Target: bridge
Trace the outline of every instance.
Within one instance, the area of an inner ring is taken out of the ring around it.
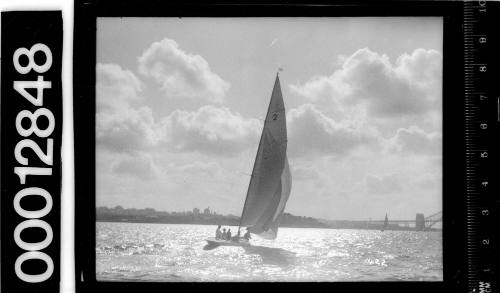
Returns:
[[[396,225],[406,227],[414,227],[416,231],[426,231],[430,230],[433,226],[442,221],[442,211],[433,214],[427,217],[420,213],[416,214],[415,220],[394,220],[388,219],[388,230],[391,230],[390,226]],[[384,220],[371,220],[366,222],[367,224],[372,225],[378,225],[383,226]]]

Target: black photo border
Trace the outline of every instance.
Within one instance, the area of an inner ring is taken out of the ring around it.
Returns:
[[[74,103],[75,184],[75,256],[77,292],[166,292],[170,290],[182,290],[219,289],[231,286],[231,290],[252,289],[283,289],[314,290],[338,292],[364,292],[370,290],[385,292],[461,292],[466,290],[466,284],[465,182],[464,99],[462,10],[463,3],[459,1],[317,1],[299,2],[274,0],[268,1],[215,1],[205,2],[189,1],[181,2],[158,0],[75,0],[73,73]],[[96,282],[95,175],[95,109],[96,23],[97,17],[271,17],[275,16],[336,17],[387,16],[399,17],[424,16],[443,16],[443,219],[443,282],[306,282],[280,283],[276,282],[262,283],[196,283],[118,282]]]

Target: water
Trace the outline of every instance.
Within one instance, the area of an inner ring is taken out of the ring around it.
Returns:
[[[205,238],[214,237],[216,227],[200,225],[116,223],[98,223],[97,225],[96,264],[96,276],[99,281],[157,281],[161,282],[206,281],[442,281],[442,234],[438,232],[388,231],[383,232],[372,230],[346,230],[305,228],[280,228],[277,239],[273,241],[260,239],[255,235],[249,248],[224,246],[211,250],[203,250],[206,243]],[[233,234],[237,231],[237,227],[231,227]]]

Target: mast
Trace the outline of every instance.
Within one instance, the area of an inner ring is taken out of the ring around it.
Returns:
[[[388,220],[387,213],[386,213],[383,226],[381,231],[383,231],[387,228],[388,224]]]
[[[259,149],[262,147],[262,143],[264,134],[264,130],[266,126],[268,116],[270,107],[271,107],[272,97],[272,92],[271,94],[271,98],[270,98],[263,127],[262,132],[261,130],[261,135],[255,157],[249,184],[248,183],[247,194],[244,203],[241,216],[240,217],[239,223],[238,232],[240,232],[242,220],[244,215],[245,210],[251,185],[250,183],[254,174],[256,166],[258,153],[259,153]],[[279,71],[282,71],[282,68],[279,68],[276,74],[275,83],[279,82]],[[274,90],[274,85],[273,87],[273,92]]]

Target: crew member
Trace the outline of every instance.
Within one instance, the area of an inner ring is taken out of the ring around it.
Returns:
[[[216,230],[216,234],[215,239],[218,240],[222,238],[221,225],[218,225],[217,229]]]
[[[244,236],[243,236],[246,240],[250,240],[251,236],[250,233],[249,228],[245,229],[247,230]]]

